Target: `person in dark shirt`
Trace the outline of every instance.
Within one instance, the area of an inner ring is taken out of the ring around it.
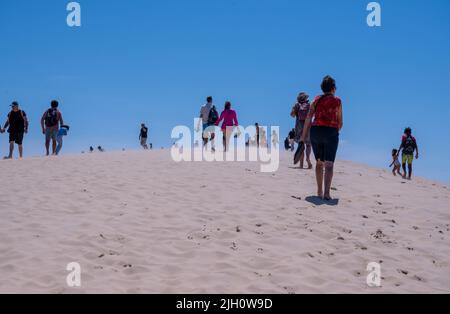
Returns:
[[[139,137],[141,146],[146,150],[148,150],[147,140],[148,138],[148,129],[144,123],[142,123]]]
[[[24,136],[28,131],[28,122],[27,117],[25,112],[19,109],[19,105],[18,102],[13,102],[11,105],[12,109],[10,113],[8,114],[6,122],[3,128],[0,128],[0,132],[3,133],[5,132],[6,128],[8,128],[10,148],[9,146],[9,155],[3,159],[12,159],[13,157],[14,145],[17,144],[19,149],[19,155],[21,159],[23,156],[23,140]]]

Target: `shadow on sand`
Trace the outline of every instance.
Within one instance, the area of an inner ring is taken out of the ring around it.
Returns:
[[[337,206],[339,203],[339,199],[333,199],[329,201],[327,201],[316,196],[309,196],[305,198],[305,201],[313,204],[317,206],[325,205],[332,206]]]

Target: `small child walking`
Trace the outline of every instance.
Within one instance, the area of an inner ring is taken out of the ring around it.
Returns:
[[[398,175],[403,176],[401,172],[401,164],[399,160],[398,151],[397,149],[393,149],[392,154],[393,163],[389,166],[394,168],[393,169],[392,172],[395,177],[398,173]]]
[[[63,137],[68,135],[68,130],[69,132],[70,127],[66,125],[62,125],[57,134],[57,140],[56,155],[59,155],[63,145]]]

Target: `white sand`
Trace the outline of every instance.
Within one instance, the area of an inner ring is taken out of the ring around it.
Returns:
[[[254,163],[172,163],[168,151],[93,154],[55,158],[40,158],[0,162],[2,184],[0,196],[0,292],[90,293],[313,293],[450,292],[450,187],[423,179],[407,182],[393,177],[389,172],[347,162],[338,162],[334,184],[339,202],[337,206],[317,206],[304,200],[315,192],[313,172],[291,169],[290,157],[283,155],[279,172],[272,174],[258,173],[259,165]],[[383,279],[381,288],[370,288],[366,285],[367,263],[381,261]],[[82,288],[69,288],[66,284],[66,264],[77,261],[82,267]]]

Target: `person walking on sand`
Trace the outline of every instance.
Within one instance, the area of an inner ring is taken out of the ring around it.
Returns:
[[[306,118],[303,133],[300,139],[300,145],[305,145],[309,131],[313,150],[317,162],[316,167],[316,177],[318,189],[318,197],[323,198],[328,201],[332,199],[330,193],[333,176],[334,164],[339,144],[339,133],[343,126],[343,118],[342,103],[341,99],[335,96],[336,90],[336,82],[331,76],[327,76],[322,80],[321,88],[324,94],[316,97]]]
[[[272,132],[272,143],[273,149],[277,149],[278,147],[279,142],[279,138],[277,133],[274,129]]]
[[[256,145],[259,149],[260,143],[260,133],[261,129],[260,128],[259,123],[255,123],[256,135]]]
[[[200,108],[200,119],[199,123],[202,123],[202,126],[199,125],[197,127],[198,130],[202,127],[202,131],[203,145],[205,148],[209,141],[211,141],[212,151],[215,151],[214,141],[215,137],[214,133],[205,132],[207,131],[205,130],[211,126],[214,126],[218,119],[218,113],[213,103],[213,97],[209,96],[206,101],[208,102]]]
[[[412,128],[406,128],[403,135],[401,144],[397,154],[398,157],[400,150],[402,153],[402,161],[403,175],[403,179],[406,179],[408,174],[408,180],[411,180],[413,167],[414,153],[416,152],[415,158],[418,159],[419,157],[419,150],[416,138],[412,136]],[[407,174],[406,164],[408,164],[408,172]]]
[[[146,150],[148,150],[147,140],[148,138],[148,129],[144,123],[141,124],[140,136],[139,134],[140,145]]]
[[[63,146],[63,137],[68,135],[68,130],[69,132],[70,128],[68,125],[62,125],[58,132],[57,137],[57,142],[56,155],[60,155],[59,154]]]
[[[309,112],[311,106],[309,102],[309,95],[303,92],[297,96],[297,103],[293,107],[291,112],[291,116],[296,119],[295,130],[295,137],[294,139],[296,143],[299,143],[301,138],[303,134],[303,130],[305,126],[305,121]],[[310,160],[311,150],[310,134],[307,134],[305,139],[306,157],[306,161],[308,165],[308,169],[312,169],[313,166]],[[298,152],[298,156],[300,164],[300,168],[304,169],[305,151]],[[299,149],[303,148],[299,144]],[[295,160],[295,164],[297,164],[298,160]]]
[[[14,145],[17,144],[19,152],[19,157],[23,159],[23,140],[24,136],[28,131],[28,120],[25,112],[19,109],[19,103],[15,101],[11,105],[12,109],[8,115],[6,122],[3,128],[0,127],[0,132],[3,133],[5,132],[6,128],[8,128],[9,138],[9,155],[3,159],[12,159],[13,157]]]
[[[59,105],[58,101],[54,100],[51,103],[51,108],[45,111],[41,119],[41,125],[43,134],[45,134],[45,141],[46,155],[49,156],[50,154],[50,141],[52,141],[52,155],[56,155],[57,139],[58,132],[60,128],[60,126],[64,125],[63,118],[61,113],[58,109]]]
[[[221,114],[219,119],[217,121],[215,126],[219,126],[222,122],[221,129],[223,133],[223,139],[224,151],[227,151],[228,148],[231,135],[235,127],[239,126],[238,125],[237,115],[235,111],[231,109],[232,104],[228,100],[225,104],[224,110]]]

